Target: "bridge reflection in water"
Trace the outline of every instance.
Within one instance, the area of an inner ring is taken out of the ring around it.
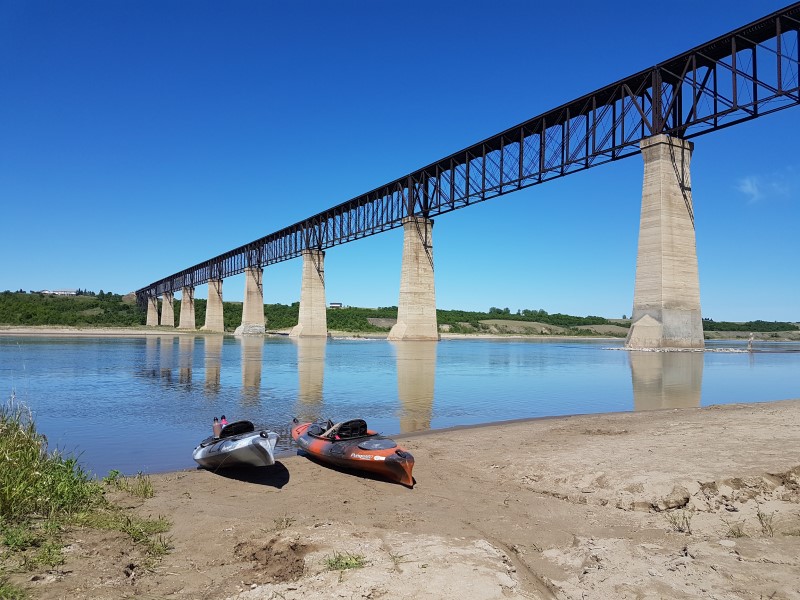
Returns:
[[[430,429],[433,410],[435,373],[436,369],[437,347],[438,343],[434,341],[400,341],[392,343],[396,357],[398,396],[400,406],[399,421],[401,433],[405,433]]]
[[[179,341],[179,383],[189,386],[192,381],[193,355],[194,347],[196,340],[196,336],[180,336]]]
[[[329,400],[327,408],[324,382],[329,340],[325,338],[295,338],[285,345],[275,346],[258,336],[242,336],[233,341],[228,337],[228,348],[235,353],[226,360],[225,369],[236,368],[235,354],[238,345],[242,384],[237,391],[243,408],[268,408],[270,413],[285,413],[307,421],[326,416],[326,410],[339,414],[344,407],[335,403],[336,393]],[[632,385],[632,405],[616,409],[641,411],[701,406],[705,354],[701,352],[653,352],[631,351],[626,353]],[[390,349],[389,364],[378,365],[375,377],[392,377],[391,353],[396,371],[397,397],[393,401],[391,389],[382,388],[379,402],[385,402],[386,418],[396,417],[400,434],[431,429],[435,414],[435,389],[438,343],[425,341],[397,341],[387,343]],[[204,394],[215,398],[230,386],[232,373],[223,374],[222,356],[226,338],[221,335],[183,336],[148,336],[145,343],[144,360],[140,374],[153,379],[158,379],[168,386],[178,383],[187,390],[191,390],[193,371],[201,363],[204,368]],[[273,379],[278,380],[291,374],[292,362],[292,344],[296,351],[296,399],[294,407],[284,405],[276,398],[265,407],[262,401],[262,375],[266,353],[278,359],[278,363],[268,362],[268,368],[277,367]],[[339,348],[338,353],[350,354],[346,348]],[[354,353],[349,360],[359,360]]]
[[[257,406],[260,402],[261,383],[262,373],[264,342],[264,338],[259,336],[243,336],[238,338],[241,348],[242,394],[241,392],[242,406],[246,407],[251,406]]]
[[[630,351],[629,356],[633,388],[634,411],[656,410],[670,408],[682,408],[699,407],[701,403],[701,393],[704,358],[704,352],[648,352]]]
[[[300,421],[309,421],[317,419],[323,415],[323,388],[326,353],[327,339],[319,337],[300,337],[292,339],[297,347],[298,394],[295,414]]]
[[[211,395],[215,395],[219,393],[221,388],[221,383],[220,379],[221,371],[221,357],[224,337],[221,335],[206,335],[204,338],[204,349],[205,391]]]

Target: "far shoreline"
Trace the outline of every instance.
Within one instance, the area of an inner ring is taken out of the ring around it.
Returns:
[[[35,326],[14,326],[0,325],[0,336],[41,337],[148,337],[170,335],[184,336],[190,335],[238,337],[232,332],[210,332],[199,329],[191,330],[163,327],[107,327]],[[513,333],[452,333],[444,332],[440,334],[440,341],[449,340],[571,340],[582,341],[591,340],[624,341],[625,337],[604,335],[588,336],[548,334],[544,335]],[[753,332],[753,340],[764,342],[800,342],[800,331],[795,332]],[[351,332],[330,330],[327,339],[363,339],[386,340],[389,332]],[[751,332],[713,332],[705,337],[706,341],[724,340],[737,341],[747,341]],[[289,329],[265,331],[264,337],[287,337]]]

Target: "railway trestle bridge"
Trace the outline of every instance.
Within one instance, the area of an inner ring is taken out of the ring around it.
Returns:
[[[433,217],[583,170],[641,153],[645,162],[632,324],[626,345],[632,348],[702,348],[703,337],[690,173],[693,138],[800,104],[800,1],[681,54],[519,124],[409,174],[292,225],[152,283],[136,291],[137,301],[147,306],[147,324],[175,327],[174,294],[181,291],[180,329],[195,329],[194,290],[199,285],[208,284],[208,300],[204,330],[223,331],[222,280],[245,272],[245,290],[241,332],[265,332],[262,277],[265,266],[303,256],[303,268],[299,320],[291,335],[305,337],[327,336],[323,257],[328,248],[403,226],[404,239],[398,320],[389,335],[390,339],[438,339],[435,305],[432,232]],[[162,299],[159,321],[158,298]]]

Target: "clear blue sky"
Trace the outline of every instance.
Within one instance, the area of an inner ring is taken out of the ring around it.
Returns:
[[[568,101],[670,57],[787,5],[788,1],[676,0],[669,3],[623,2],[330,1],[0,0],[0,290],[79,288],[125,293],[305,218]],[[439,217],[433,230],[438,307],[487,310],[491,306],[617,317],[631,313],[642,180],[642,157],[636,156]],[[800,155],[797,150],[799,107],[697,138],[692,170],[703,315],[718,320],[800,320],[799,231],[800,217]],[[327,301],[359,306],[397,305],[403,232],[399,229],[328,250],[326,257]],[[299,300],[301,261],[297,258],[265,269],[265,303]],[[244,283],[242,275],[224,280],[225,300],[242,300]]]

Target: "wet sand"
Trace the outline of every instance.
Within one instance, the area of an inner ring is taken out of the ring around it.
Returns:
[[[130,510],[148,516],[164,515],[172,521],[171,540],[174,547],[154,571],[145,570],[140,553],[120,534],[73,531],[61,573],[42,573],[32,585],[37,598],[168,598],[241,599],[360,598],[511,598],[608,599],[637,598],[800,599],[800,399],[775,402],[543,419],[452,430],[398,438],[416,457],[414,489],[327,468],[300,456],[282,457],[277,465],[244,474],[191,470],[153,476],[156,496],[147,500],[123,499]],[[325,559],[347,553],[364,557],[364,567],[345,571],[329,571]]]

